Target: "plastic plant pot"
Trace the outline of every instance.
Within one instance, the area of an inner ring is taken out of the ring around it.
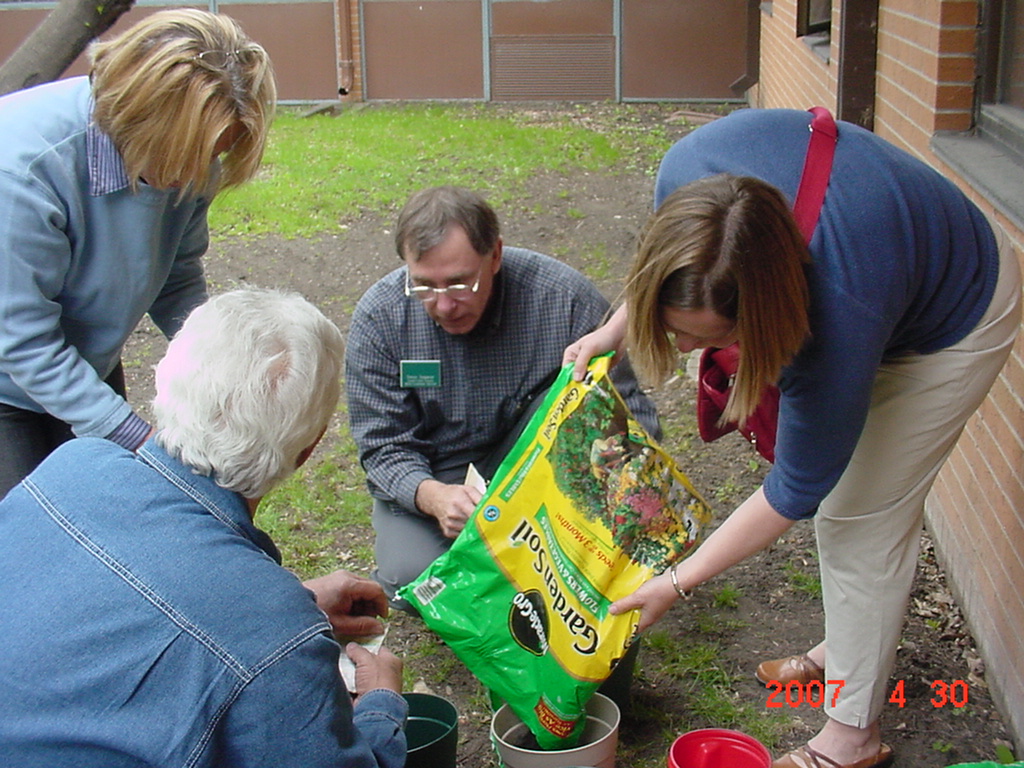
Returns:
[[[670,747],[667,762],[668,768],[770,768],[772,761],[771,755],[765,746],[749,735],[734,730],[710,728],[692,731],[678,737]]]

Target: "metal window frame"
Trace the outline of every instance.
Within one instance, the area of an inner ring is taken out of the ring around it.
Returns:
[[[796,27],[796,37],[804,37],[811,34],[826,33],[830,32],[832,5],[831,0],[797,0]]]

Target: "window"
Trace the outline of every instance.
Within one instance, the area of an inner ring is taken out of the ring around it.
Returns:
[[[983,103],[1002,104],[1015,109],[1024,109],[1024,7],[1020,0],[990,0],[984,6],[982,23],[981,64],[982,87],[981,91]]]
[[[969,135],[937,135],[932,142],[933,150],[968,181],[1019,227],[1024,229],[1024,0],[984,0],[981,10],[978,62],[978,93],[975,114],[975,130]]]
[[[798,37],[802,37],[813,34],[828,34],[830,30],[831,14],[831,0],[797,0],[797,26],[796,33]]]
[[[827,63],[829,59],[831,40],[830,30],[831,24],[831,0],[797,0],[796,34],[814,53],[818,58]]]

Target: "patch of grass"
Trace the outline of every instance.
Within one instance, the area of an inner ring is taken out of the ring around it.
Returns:
[[[809,573],[803,570],[802,566],[791,560],[792,561],[786,563],[783,567],[790,585],[798,592],[803,592],[813,597],[820,599],[822,595],[822,591],[820,578],[817,572]]]
[[[632,768],[664,768],[665,758],[663,752],[651,756],[649,747],[652,740],[668,745],[679,735],[681,727],[680,720],[663,707],[653,706],[634,696],[632,704],[631,719],[651,727],[655,734],[645,731],[643,737],[638,739],[628,730],[620,729],[620,738],[616,753],[616,764],[628,766]]]
[[[424,635],[418,642],[403,655],[403,690],[411,691],[422,676],[420,670],[424,665],[416,663],[421,660],[433,657],[441,653],[445,647],[432,636]]]
[[[632,745],[620,738],[616,752],[616,764],[628,766],[632,768],[664,768],[665,762],[665,755],[661,753],[644,757],[642,752],[648,752],[648,745],[644,743]],[[667,727],[663,734],[658,737],[658,741],[670,745],[678,734]]]
[[[122,365],[127,370],[141,370],[146,360],[150,359],[154,356],[153,351],[155,345],[153,341],[147,340],[146,342],[135,344],[130,355],[126,354],[122,356]],[[165,343],[161,338],[161,344]]]
[[[422,680],[428,687],[433,688],[447,680],[455,670],[461,666],[461,662],[455,654],[432,633],[425,632],[415,645],[403,655],[403,689],[409,691],[413,690],[416,683]],[[486,695],[486,690],[481,695]]]
[[[707,636],[719,637],[741,629],[746,626],[746,622],[739,619],[725,617],[717,613],[710,613],[702,612],[697,616],[695,624],[695,629],[700,633]]]
[[[735,609],[738,608],[741,591],[733,583],[727,583],[717,590],[716,590],[713,597],[715,607]]]
[[[721,503],[731,502],[737,500],[743,490],[743,485],[733,476],[731,476],[715,489],[714,494],[715,500]]]
[[[468,699],[471,712],[476,712],[481,713],[481,722],[490,722],[492,703],[490,692],[474,677],[475,689]]]
[[[646,643],[660,655],[659,673],[674,680],[679,693],[685,700],[681,709],[691,714],[693,722],[685,724],[685,728],[700,727],[700,723],[715,723],[716,727],[733,728],[749,734],[771,748],[789,727],[788,718],[744,702],[733,690],[736,679],[727,672],[721,659],[718,644],[696,641],[692,637],[685,640],[675,639],[663,630],[651,630],[646,637]],[[680,731],[678,723],[675,730]]]
[[[581,256],[584,260],[584,270],[588,277],[596,283],[613,279],[617,276],[617,265],[614,265],[608,248],[606,244],[600,244]]]
[[[281,552],[284,564],[304,579],[322,575],[341,567],[364,573],[372,561],[372,550],[366,542],[347,547],[346,531],[369,528],[371,503],[356,456],[356,449],[345,427],[340,426],[336,435],[322,443],[310,461],[264,499],[257,510],[256,524],[274,540]]]
[[[499,211],[537,173],[593,171],[621,164],[630,155],[646,167],[654,167],[665,147],[664,137],[625,130],[600,133],[568,113],[559,119],[530,124],[512,111],[497,110],[486,104],[399,104],[372,106],[331,116],[300,117],[297,110],[282,109],[272,126],[261,172],[251,183],[217,196],[209,220],[215,237],[274,233],[290,238],[339,232],[347,219],[366,211],[385,213],[397,209],[414,190],[438,184],[457,184],[477,188]],[[628,118],[629,107],[622,107],[622,115]]]
[[[443,656],[434,669],[432,683],[437,684],[444,682],[455,670],[461,666],[461,661],[452,653],[450,652]]]

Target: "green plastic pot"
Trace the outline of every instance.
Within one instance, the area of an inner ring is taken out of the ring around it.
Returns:
[[[405,768],[456,768],[458,737],[458,714],[454,705],[445,698],[431,694],[419,693],[406,693],[402,695],[409,704],[409,714],[405,730],[408,747]]]

